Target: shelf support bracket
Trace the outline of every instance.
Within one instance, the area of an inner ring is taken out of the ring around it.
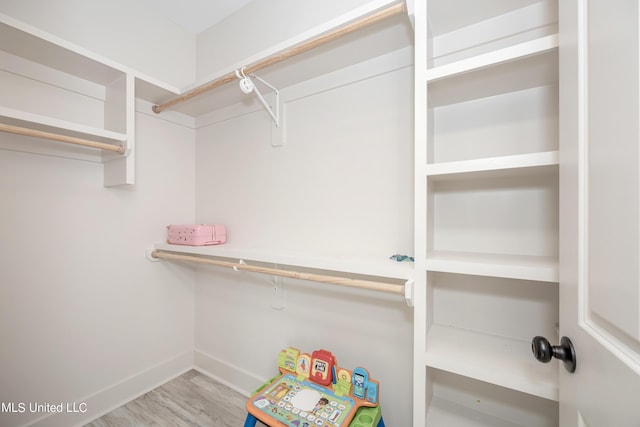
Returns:
[[[155,247],[150,247],[146,249],[145,250],[145,258],[149,261],[153,262],[157,262],[161,260],[160,258],[156,257],[153,256],[153,252],[156,250]]]
[[[271,308],[275,310],[283,310],[285,307],[285,297],[284,278],[276,276],[272,276],[270,281],[271,287],[269,293],[269,299]]]
[[[414,287],[415,283],[413,279],[409,279],[405,282],[404,287],[404,296],[406,304],[410,307],[414,307]]]

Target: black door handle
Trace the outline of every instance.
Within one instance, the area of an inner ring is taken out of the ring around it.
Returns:
[[[571,341],[568,337],[562,337],[561,340],[560,345],[552,346],[546,338],[541,336],[535,336],[531,343],[532,352],[537,360],[543,363],[548,363],[553,357],[563,361],[564,366],[567,371],[571,373],[574,373],[576,369],[576,357],[575,350]]]

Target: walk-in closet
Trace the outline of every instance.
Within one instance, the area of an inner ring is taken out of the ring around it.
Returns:
[[[0,3],[0,311],[0,426],[71,426],[105,422],[149,394],[180,393],[178,401],[189,401],[189,387],[202,389],[194,402],[216,399],[215,409],[235,406],[276,374],[282,349],[330,350],[344,368],[365,367],[379,386],[379,403],[385,426],[450,427],[633,425],[640,417],[636,401],[640,391],[639,178],[639,9],[636,2],[579,0],[338,0],[315,2],[251,0],[206,3],[138,0],[5,0]],[[224,243],[202,246],[168,243],[168,225],[219,224],[226,228]],[[237,414],[217,418],[214,409],[206,413],[206,422],[237,422]]]

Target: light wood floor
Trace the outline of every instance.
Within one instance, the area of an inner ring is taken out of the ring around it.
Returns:
[[[196,371],[192,370],[180,376],[90,423],[86,427],[120,427],[169,426],[181,427],[186,426],[209,427],[236,427],[243,426],[246,415],[245,405],[247,398],[235,391]],[[258,422],[256,426],[265,426]]]

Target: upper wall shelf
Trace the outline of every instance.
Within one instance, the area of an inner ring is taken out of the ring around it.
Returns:
[[[88,126],[78,123],[70,122],[43,115],[32,113],[14,109],[8,107],[0,106],[0,117],[3,123],[14,124],[17,126],[28,126],[32,128],[49,132],[56,132],[65,135],[72,136],[76,136],[80,138],[90,138],[102,142],[116,144],[126,141],[127,137],[125,133],[116,132],[100,128]]]
[[[109,187],[134,184],[134,129],[135,95],[133,74],[116,64],[80,47],[0,13],[0,83],[3,87],[3,96],[0,102],[0,124],[4,125],[0,140],[0,149],[14,150],[104,163],[104,185]]]
[[[285,88],[400,49],[413,46],[411,23],[406,12],[399,13],[380,21],[339,37],[310,49],[281,61],[279,56],[287,54],[303,43],[316,39],[370,15],[401,4],[396,0],[374,0],[352,11],[267,49],[221,70],[180,90],[177,98],[209,84],[215,84],[215,91],[205,93],[169,108],[194,117],[234,104],[246,101],[246,97],[238,88],[235,78],[226,78],[244,66],[251,70],[251,65],[265,61],[271,63],[256,73],[277,88]],[[149,91],[150,98],[145,99],[159,106],[177,97],[170,91]],[[231,83],[217,86],[218,79]]]
[[[0,50],[4,51],[25,59],[99,85],[105,86],[124,75],[124,71],[118,68],[116,64],[98,56],[87,50],[38,29],[25,24],[8,16],[0,14]]]

